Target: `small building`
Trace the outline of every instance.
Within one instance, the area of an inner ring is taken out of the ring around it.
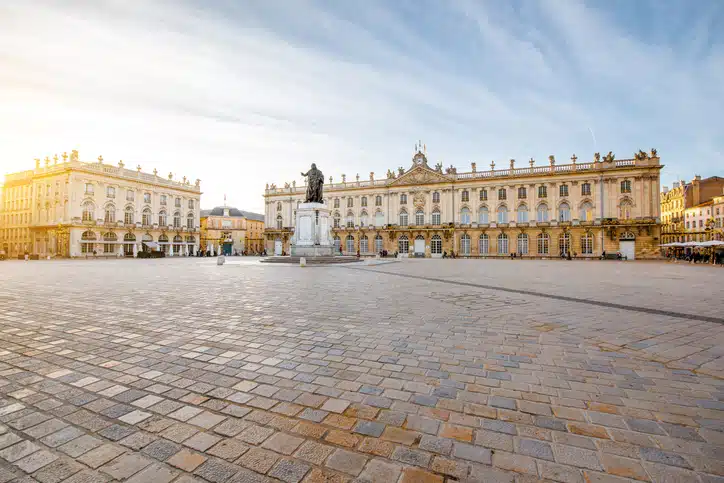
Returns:
[[[710,201],[717,196],[721,196],[724,188],[724,178],[716,176],[703,179],[697,175],[691,182],[675,181],[671,189],[664,185],[660,198],[661,202],[661,243],[696,241],[692,223],[692,216],[698,216],[700,205]],[[695,221],[699,229],[699,217]],[[707,222],[703,219],[702,226]]]
[[[244,254],[259,254],[263,249],[264,215],[242,211],[234,207],[218,206],[210,210],[201,210],[201,250],[208,253],[229,255]]]

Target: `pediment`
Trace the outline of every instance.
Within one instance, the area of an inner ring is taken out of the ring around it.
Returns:
[[[390,186],[411,185],[438,183],[445,183],[453,181],[452,179],[434,170],[421,166],[416,166],[409,170],[401,176],[390,183]]]

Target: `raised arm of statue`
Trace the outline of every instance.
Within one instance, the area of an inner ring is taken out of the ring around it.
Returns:
[[[309,172],[307,173],[303,173],[302,171],[301,175],[304,177],[307,177],[308,176]]]

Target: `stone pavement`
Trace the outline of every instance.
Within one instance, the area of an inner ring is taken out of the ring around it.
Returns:
[[[338,482],[549,481],[574,482],[667,481],[724,482],[724,324],[720,291],[724,269],[655,263],[440,260],[414,260],[375,266],[298,267],[256,264],[255,260],[216,266],[213,259],[0,262],[0,481],[85,483],[110,481],[155,482]]]

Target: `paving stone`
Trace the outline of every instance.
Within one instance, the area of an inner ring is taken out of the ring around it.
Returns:
[[[384,424],[379,423],[370,421],[359,421],[355,427],[354,432],[370,436],[379,437],[382,433],[385,427]]]
[[[492,452],[488,449],[464,443],[456,442],[453,446],[453,450],[452,455],[456,458],[460,458],[462,459],[490,465],[491,463]]]
[[[307,461],[316,465],[322,465],[326,459],[335,449],[334,447],[322,444],[312,441],[306,441],[300,446],[294,454],[294,457],[300,459]]]
[[[435,472],[450,476],[456,480],[463,479],[468,475],[469,469],[469,463],[439,456],[435,456],[430,465],[430,469]]]
[[[516,452],[529,456],[535,457],[535,458],[553,461],[554,459],[553,451],[548,443],[540,441],[528,439],[516,438],[515,443],[515,448]]]
[[[206,450],[214,445],[221,440],[221,438],[212,434],[206,433],[198,433],[183,442],[183,445],[202,452]]]
[[[201,454],[185,449],[183,449],[166,460],[167,463],[172,466],[188,472],[192,472],[200,465],[208,459]]]
[[[180,445],[164,439],[159,439],[142,448],[142,453],[160,461],[164,461],[179,452],[181,449]]]
[[[85,469],[85,466],[69,459],[63,458],[59,458],[45,466],[32,476],[41,483],[60,483],[73,475]]]
[[[326,461],[326,466],[335,470],[355,476],[358,476],[364,467],[368,460],[368,458],[357,453],[341,449],[337,449]]]
[[[396,482],[398,480],[401,473],[402,467],[399,465],[377,459],[372,459],[365,467],[359,478],[362,481],[374,483]]]
[[[237,463],[247,468],[262,474],[266,473],[276,462],[279,458],[279,456],[270,451],[255,447],[251,447],[248,451],[243,454],[237,461]]]
[[[404,469],[402,476],[399,483],[443,483],[444,478],[440,476],[421,469],[409,467]]]
[[[0,451],[0,458],[12,463],[21,459],[41,449],[40,447],[29,441],[23,440],[5,448]]]
[[[262,445],[262,447],[285,455],[291,455],[302,443],[304,439],[293,436],[283,433],[276,433],[265,441]]]
[[[676,466],[688,469],[692,469],[691,465],[681,456],[675,453],[669,451],[665,451],[657,448],[652,448],[644,447],[640,449],[641,456],[643,459],[651,462],[664,464],[672,466]]]
[[[158,463],[153,463],[126,481],[129,483],[168,483],[178,476],[179,472]]]
[[[608,454],[603,454],[601,460],[606,472],[610,474],[622,477],[645,481],[649,481],[649,477],[640,462],[636,460]]]
[[[96,469],[119,456],[124,452],[124,448],[111,444],[104,444],[81,455],[76,460],[94,469]]]
[[[152,460],[139,454],[126,454],[101,467],[100,470],[105,473],[116,479],[125,479],[131,477],[151,464]]]
[[[229,479],[239,471],[239,467],[230,463],[216,459],[209,459],[199,467],[196,469],[195,474],[213,483],[221,483],[226,481]]]
[[[394,451],[391,457],[394,460],[402,462],[411,465],[426,467],[428,464],[432,454],[426,452],[399,446]]]
[[[58,456],[46,450],[40,450],[42,451],[37,451],[15,462],[16,466],[27,473],[33,473],[58,459]]]
[[[237,438],[247,443],[251,444],[258,445],[262,443],[270,436],[274,433],[274,430],[266,428],[259,426],[252,426],[247,429],[237,436]]]
[[[571,446],[562,445],[558,444],[554,444],[553,447],[555,458],[558,463],[600,471],[604,469],[603,468],[598,458],[597,452]]]
[[[453,444],[453,440],[427,435],[423,435],[419,443],[420,449],[431,452],[444,455],[448,455],[452,449]]]
[[[206,450],[207,454],[231,461],[235,460],[250,448],[249,446],[235,439],[224,439],[210,449]]]
[[[269,476],[279,479],[288,483],[298,483],[307,474],[311,467],[304,463],[298,461],[286,459],[282,459],[268,472]]]
[[[138,431],[134,428],[115,424],[98,432],[99,435],[104,437],[113,441],[118,441]]]

